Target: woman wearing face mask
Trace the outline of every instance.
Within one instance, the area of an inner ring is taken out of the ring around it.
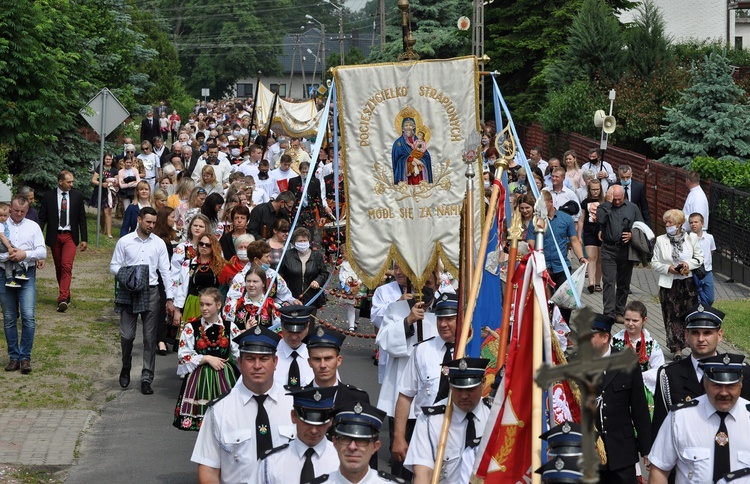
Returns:
[[[229,259],[236,254],[236,240],[241,236],[247,234],[247,222],[250,213],[247,207],[236,203],[230,212],[231,218],[228,226],[232,227],[232,231],[226,230],[220,239],[223,254],[226,259]]]
[[[249,261],[247,250],[248,246],[254,241],[254,237],[252,235],[245,233],[234,238],[234,245],[236,253],[227,262],[219,276],[219,281],[222,286],[226,286],[227,288],[235,276],[245,268]]]
[[[704,257],[696,234],[685,232],[682,228],[685,221],[685,215],[681,210],[673,209],[665,212],[663,218],[666,228],[666,233],[656,238],[651,266],[659,275],[659,296],[666,333],[667,345],[675,360],[681,359],[681,352],[686,346],[684,338],[684,321],[682,317],[699,302],[697,289],[691,272],[703,264]]]
[[[233,321],[241,330],[250,328],[259,325],[268,327],[273,325],[279,323],[279,312],[273,298],[269,296],[264,302],[263,298],[267,289],[267,280],[265,272],[259,267],[253,267],[245,273],[245,292],[230,309],[230,311],[227,321]]]
[[[278,272],[286,281],[293,295],[305,304],[311,301],[314,297],[318,296],[311,305],[317,308],[322,307],[325,303],[325,292],[318,294],[327,281],[329,273],[325,265],[324,258],[321,251],[312,251],[310,245],[310,232],[304,228],[297,228],[292,236],[292,242],[295,250],[288,251],[278,268]]]

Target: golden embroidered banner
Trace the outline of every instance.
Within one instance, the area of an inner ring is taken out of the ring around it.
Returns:
[[[290,136],[301,137],[308,137],[316,134],[322,111],[318,110],[313,99],[297,102],[290,102],[279,98],[274,113],[274,118],[270,128],[278,133],[284,133]],[[265,132],[274,102],[275,94],[262,83],[260,83],[256,111],[256,120],[261,132]]]
[[[459,233],[461,209],[466,187],[466,166],[462,159],[466,138],[479,130],[478,107],[478,71],[475,57],[457,59],[336,67],[333,73],[336,86],[345,174],[347,254],[352,266],[368,287],[378,286],[393,257],[416,286],[421,287],[439,257],[454,277],[459,275]],[[481,161],[476,160],[476,178],[475,221],[483,207],[483,190]]]

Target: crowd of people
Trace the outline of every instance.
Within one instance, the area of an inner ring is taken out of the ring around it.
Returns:
[[[184,122],[162,102],[142,121],[140,144],[125,139],[121,152],[105,154],[102,174],[93,173],[90,204],[102,212],[100,232],[111,239],[114,218],[123,220],[109,268],[117,282],[115,304],[120,317],[121,368],[119,385],[129,388],[137,320],[143,323],[143,359],[140,392],[151,395],[157,355],[177,354],[176,374],[183,380],[172,417],[174,428],[199,433],[191,461],[198,463],[199,482],[382,482],[431,480],[440,428],[452,393],[451,427],[439,482],[467,483],[491,406],[482,396],[487,358],[454,358],[459,300],[453,278],[437,269],[424,288],[415,288],[396,264],[384,284],[374,289],[368,314],[377,331],[379,396],[372,401],[366,391],[339,380],[344,333],[319,323],[316,314],[333,292],[345,302],[348,331],[357,331],[357,308],[368,292],[344,258],[336,260],[324,245],[325,225],[345,202],[341,176],[335,180],[330,148],[323,148],[311,174],[310,140],[259,135],[250,122],[251,100],[200,103]],[[717,355],[723,314],[711,307],[714,297],[710,252],[716,248],[708,229],[708,205],[694,172],[685,180],[691,193],[684,207],[662,214],[667,233],[654,239],[645,191],[626,164],[615,169],[593,148],[582,167],[574,150],[545,162],[540,146],[529,149],[529,173],[515,160],[508,168],[509,192],[525,223],[521,253],[535,248],[533,181],[541,191],[548,217],[543,249],[551,282],[558,287],[574,269],[569,256],[587,267],[588,293],[601,293],[603,310],[591,325],[591,344],[598,357],[632,349],[638,356],[638,372],[609,371],[600,388],[598,425],[606,456],[601,482],[637,482],[639,453],[657,484],[676,468],[678,482],[706,482],[750,465],[739,452],[725,457],[709,443],[748,433],[742,398],[750,396],[741,355]],[[33,189],[22,187],[9,205],[0,204],[0,298],[10,361],[5,370],[30,374],[36,297],[35,270],[45,266],[46,246],[51,247],[59,289],[57,311],[66,312],[72,303],[70,285],[76,252],[87,248],[85,198],[69,170],[58,173],[58,186],[42,196],[36,213]],[[659,275],[659,296],[672,364],[646,327],[648,316],[644,303],[629,299],[634,264],[649,264]],[[493,181],[492,163],[499,157],[490,123],[482,138],[486,189]],[[391,474],[376,471],[380,429],[388,421]],[[685,457],[688,445],[707,450],[697,458]],[[702,430],[685,430],[692,411]],[[571,310],[558,307],[563,320],[570,322]],[[558,482],[553,475],[545,472],[546,482]],[[624,329],[611,335],[615,322]]]

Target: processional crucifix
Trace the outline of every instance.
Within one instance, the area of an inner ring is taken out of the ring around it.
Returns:
[[[597,401],[598,387],[602,380],[605,371],[618,370],[630,371],[637,366],[637,356],[631,351],[622,351],[603,358],[594,354],[591,344],[592,333],[588,331],[579,337],[578,346],[578,357],[572,362],[567,364],[554,366],[546,364],[539,368],[535,377],[536,384],[544,389],[554,382],[564,380],[573,380],[579,385],[582,396],[581,408],[582,448],[582,460],[581,467],[584,473],[583,482],[589,484],[599,483],[598,470],[600,460],[596,448],[595,420],[598,409]],[[594,312],[587,307],[577,312],[578,328],[590,328],[594,318]]]

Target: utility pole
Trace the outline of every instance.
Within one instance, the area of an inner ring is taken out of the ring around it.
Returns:
[[[335,4],[330,0],[323,0],[338,10],[339,18],[339,35],[340,59],[340,65],[344,65],[345,61],[344,50],[344,44],[343,21],[343,7],[339,6]]]
[[[321,30],[321,35],[322,65],[322,82],[325,83],[326,69],[326,25],[316,19],[310,14],[306,14],[305,16],[308,20],[308,23],[315,22],[320,26]]]
[[[385,0],[379,0],[380,20],[380,46],[381,52],[384,48],[386,40],[385,31],[386,26],[385,5]]]
[[[300,58],[301,56],[301,34],[295,34],[295,46],[293,49],[293,54],[292,58],[290,78],[289,85],[289,90],[287,95],[292,96],[292,88],[294,72],[294,68],[296,55],[298,49],[300,49]]]

